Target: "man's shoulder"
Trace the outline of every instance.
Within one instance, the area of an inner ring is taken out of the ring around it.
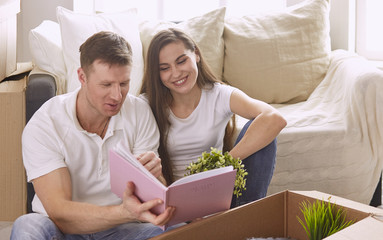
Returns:
[[[76,100],[75,93],[71,92],[69,93],[63,94],[55,96],[45,102],[34,114],[28,123],[40,125],[48,125],[56,121],[64,122],[70,118],[71,118],[69,112],[72,112],[69,109],[76,104],[72,102]],[[29,125],[31,124],[26,124]]]
[[[65,94],[57,95],[55,96],[46,101],[42,106],[43,107],[50,107],[52,106],[58,108],[62,107],[66,107],[69,102],[71,101],[75,101],[77,94],[77,92],[70,92]]]

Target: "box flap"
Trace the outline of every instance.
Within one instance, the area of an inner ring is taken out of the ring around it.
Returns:
[[[358,224],[354,224],[341,231],[338,232],[324,239],[329,240],[359,240],[363,239],[374,240],[379,240],[383,239],[383,222],[372,216],[371,216],[359,221]]]
[[[25,91],[26,87],[26,79],[24,78],[20,80],[16,80],[4,81],[0,83],[0,93],[5,94],[22,93]]]

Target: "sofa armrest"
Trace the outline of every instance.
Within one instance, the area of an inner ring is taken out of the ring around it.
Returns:
[[[56,83],[54,78],[52,75],[43,73],[32,73],[28,77],[28,81],[26,91],[26,122],[28,122],[33,115],[40,107],[45,102],[49,99],[56,95]]]
[[[267,193],[272,194],[285,189],[317,190],[326,192],[352,200],[367,204],[371,201],[379,181],[383,164],[383,107],[383,72],[361,56],[346,51],[336,50],[332,54],[329,68],[323,80],[306,101],[294,104],[286,104],[277,107],[289,124],[281,132],[278,137],[277,162],[274,174]]]
[[[35,74],[32,70],[28,77],[28,81],[25,95],[26,101],[26,122],[28,122],[36,111],[49,99],[56,95],[56,83],[55,78],[51,75],[47,73],[40,72]],[[27,182],[27,212],[30,213],[32,212],[32,205],[31,205],[35,192],[32,184]]]
[[[347,114],[347,120],[369,130],[369,133],[383,133],[383,108],[379,105],[383,103],[383,71],[374,66],[374,65],[359,55],[342,50],[335,50],[332,54],[329,70],[325,79],[329,79],[328,85],[323,87],[327,88],[326,94],[333,103],[342,103],[336,110],[342,110],[342,114]],[[348,129],[352,126],[347,125]],[[383,141],[381,137],[377,138]],[[377,125],[370,125],[374,123]]]
[[[370,158],[365,158],[366,164],[371,164],[371,177],[370,182],[372,186],[376,188],[371,200],[370,205],[375,206],[381,205],[382,201],[382,191],[381,186],[382,182],[383,154],[381,147],[383,143],[383,110],[381,106],[383,103],[383,72],[365,59],[357,55],[343,51],[333,51],[332,63],[334,70],[333,74],[339,76],[343,83],[348,85],[348,94],[343,97],[348,98],[349,105],[343,107],[351,109],[349,112],[349,122],[347,122],[348,132],[358,128],[363,130],[360,136],[361,141],[369,143],[372,154]]]
[[[343,93],[337,92],[333,92],[333,98],[340,98],[343,103],[343,113],[345,117],[347,131],[355,133],[353,141],[360,141],[361,144],[366,144],[371,152],[371,156],[365,156],[364,164],[369,165],[370,173],[369,185],[375,189],[370,205],[381,205],[381,180],[383,165],[383,151],[381,147],[383,144],[383,108],[381,107],[383,103],[383,71],[378,68],[364,58],[354,53],[347,52],[343,50],[337,50],[332,53],[332,59],[328,74],[333,74],[332,80],[337,79],[341,82],[335,83],[343,86],[335,89],[345,89]]]

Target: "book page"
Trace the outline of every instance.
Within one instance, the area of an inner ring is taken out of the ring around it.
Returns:
[[[159,180],[144,167],[130,151],[128,147],[123,144],[121,140],[114,148],[115,151],[128,161],[134,166],[140,170],[146,175],[155,181],[162,185],[163,185]]]
[[[217,175],[222,173],[229,172],[233,170],[233,166],[226,166],[228,167],[224,167],[210,170],[198,173],[191,175],[186,176],[172,183],[170,186],[174,186],[185,183],[189,182],[193,182],[193,181],[206,178]]]

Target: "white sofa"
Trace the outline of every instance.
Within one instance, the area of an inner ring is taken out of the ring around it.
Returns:
[[[85,15],[58,8],[57,12],[58,22],[45,21],[30,32],[30,46],[36,68],[30,75],[30,79],[34,80],[49,76],[54,78],[57,95],[71,90],[79,86],[76,76],[76,70],[79,65],[78,47],[88,37],[97,31],[106,30],[114,31],[125,37],[133,46],[134,62],[130,94],[137,94],[140,87],[144,64],[144,59],[150,39],[161,29],[169,27],[177,27],[189,33],[196,40],[215,73],[225,81],[241,89],[251,96],[271,104],[280,110],[288,124],[278,137],[277,163],[268,194],[275,193],[286,189],[295,190],[317,190],[369,204],[381,175],[383,160],[383,108],[378,106],[383,104],[383,72],[374,67],[363,58],[355,54],[341,50],[331,50],[329,32],[329,3],[325,0],[308,0],[282,11],[246,16],[241,18],[225,17],[225,7],[177,24],[164,21],[143,21],[138,19],[134,10],[114,14]],[[238,118],[239,129],[245,120]]]

